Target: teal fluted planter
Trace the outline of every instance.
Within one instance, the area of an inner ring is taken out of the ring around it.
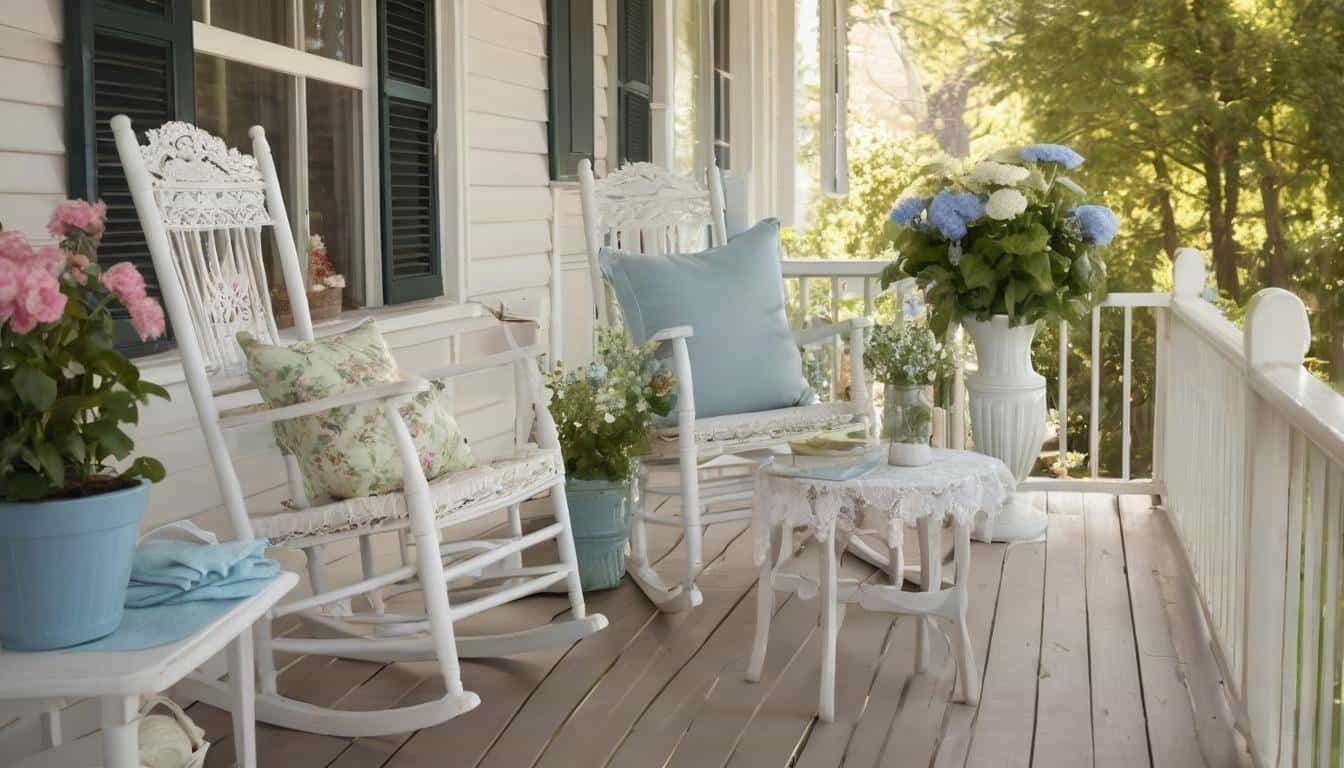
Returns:
[[[601,480],[582,480],[568,477],[566,481],[566,493],[583,589],[589,591],[608,589],[618,586],[625,572],[625,552],[631,526],[630,482],[617,483]]]
[[[96,496],[25,503],[0,503],[0,646],[7,650],[51,650],[91,641],[113,633],[120,625],[140,523],[148,502],[150,483],[143,480],[133,487]]]

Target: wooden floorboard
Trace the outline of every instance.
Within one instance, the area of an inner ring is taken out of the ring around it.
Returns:
[[[815,718],[819,672],[817,601],[779,594],[762,682],[743,679],[754,631],[756,570],[750,531],[741,523],[712,526],[705,542],[704,605],[684,615],[660,615],[631,583],[588,596],[589,609],[607,614],[610,627],[571,646],[502,659],[463,661],[463,683],[483,698],[478,710],[425,731],[377,738],[340,739],[259,726],[260,765],[284,768],[411,768],[425,766],[452,768],[875,768],[879,766],[1003,766],[1148,765],[1162,766],[1241,765],[1244,758],[1196,596],[1165,521],[1144,499],[1057,493],[1049,495],[1050,528],[1047,542],[1009,545],[973,543],[969,619],[984,691],[978,707],[953,702],[955,671],[941,633],[934,630],[929,671],[914,672],[914,620],[849,609],[838,642],[836,722],[824,725]],[[443,684],[432,663],[379,665],[345,660],[286,658],[279,685],[296,698],[338,708],[364,710],[417,703],[442,695]],[[472,618],[470,630],[487,631],[550,620],[568,605],[562,596],[538,596]],[[214,741],[208,766],[234,764],[227,713],[196,703],[190,711]],[[665,556],[658,569],[669,575],[681,572],[685,554],[670,529],[654,529],[652,552]],[[885,578],[851,556],[840,564],[849,577]],[[337,564],[351,570],[357,557]]]
[[[1121,533],[1118,507],[1114,496],[1102,494],[1084,494],[1086,556],[1086,575],[1092,695],[1092,717],[1095,765],[1134,768],[1150,764],[1143,702],[1125,560],[1125,547]]]
[[[1093,749],[1086,575],[1084,506],[1081,493],[1054,493],[1049,498],[1049,524],[1046,548],[1045,587],[1038,700],[1032,763],[1036,766],[1089,766],[1093,764]]]
[[[1213,642],[1197,597],[1175,548],[1174,533],[1147,496],[1126,496],[1118,499],[1124,536],[1153,768],[1240,766],[1251,765],[1244,742],[1236,731],[1220,670],[1207,650]]]
[[[967,766],[990,766],[1008,768],[1030,765],[1038,683],[1046,546],[1044,542],[1014,544],[1008,547],[1003,568],[994,627],[990,643],[982,700],[973,727]]]

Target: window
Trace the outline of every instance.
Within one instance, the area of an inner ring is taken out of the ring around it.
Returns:
[[[405,301],[443,295],[443,269],[440,242],[439,178],[435,0],[73,0],[67,17],[69,187],[71,194],[109,202],[109,219],[102,257],[135,262],[152,279],[152,262],[117,159],[108,122],[117,113],[127,113],[140,133],[173,119],[195,122],[246,153],[250,148],[249,127],[265,126],[301,258],[309,236],[321,236],[337,270],[347,278],[342,302],[348,307]],[[165,349],[164,343],[140,344],[128,327],[119,336],[129,354],[145,354]],[[269,271],[276,285],[273,244],[266,238]],[[455,175],[460,157],[444,161]],[[381,217],[381,238],[372,225]]]
[[[648,162],[652,160],[652,126],[651,103],[652,99],[653,45],[652,0],[617,0],[617,29],[617,154],[618,166],[630,162]]]
[[[550,174],[553,180],[572,180],[577,178],[578,163],[584,159],[592,160],[595,147],[594,80],[595,69],[593,0],[548,0],[548,123]]]
[[[714,0],[712,16],[713,22],[713,135],[712,133],[714,162],[722,169],[731,169],[731,125],[730,105],[732,77],[730,60],[730,6],[728,0]]]
[[[709,76],[702,64],[706,56],[703,25],[709,22],[702,14],[702,0],[674,0],[673,66],[672,79],[672,137],[671,166],[674,171],[686,174],[702,172],[701,145],[708,133],[705,121],[711,117],[702,106],[701,92],[703,79]]]
[[[346,278],[342,304],[352,308],[366,303],[365,193],[361,182],[363,166],[363,92],[371,78],[359,62],[365,61],[359,29],[362,0],[197,0],[195,8],[195,89],[197,124],[246,152],[251,143],[246,133],[253,124],[265,126],[281,178],[281,187],[302,258],[309,236],[321,237],[335,266]],[[268,259],[271,284],[278,285],[278,270],[273,258]]]

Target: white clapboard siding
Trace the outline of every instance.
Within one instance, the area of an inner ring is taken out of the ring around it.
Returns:
[[[63,199],[66,190],[61,39],[62,21],[60,0],[6,0],[0,4],[0,83],[6,84],[0,91],[0,206],[0,226],[21,231],[36,240],[49,240],[45,227],[52,207]]]
[[[513,50],[544,57],[546,53],[546,27],[544,21],[528,19],[500,10],[484,0],[470,0],[468,4],[468,37],[494,43]]]
[[[541,90],[547,89],[548,77],[544,58],[531,53],[516,50],[488,41],[472,38],[467,41],[467,70],[469,74]]]
[[[550,212],[550,191],[542,186],[479,186],[472,189],[471,222],[504,222],[517,220],[520,211],[537,212],[549,220]]]
[[[469,142],[472,149],[494,150],[545,156],[547,152],[546,124],[533,121],[481,113],[469,113],[468,118]]]

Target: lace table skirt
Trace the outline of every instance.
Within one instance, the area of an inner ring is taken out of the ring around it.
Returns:
[[[1015,479],[1003,461],[979,453],[946,449],[933,449],[932,463],[918,467],[879,466],[864,475],[843,482],[773,474],[768,464],[757,473],[753,520],[756,564],[761,565],[769,555],[770,529],[777,525],[813,528],[817,537],[825,542],[831,530],[847,532],[866,531],[884,535],[889,546],[900,544],[903,526],[927,517],[940,521],[951,519],[956,525],[969,524],[979,512],[994,518],[1015,486]]]

